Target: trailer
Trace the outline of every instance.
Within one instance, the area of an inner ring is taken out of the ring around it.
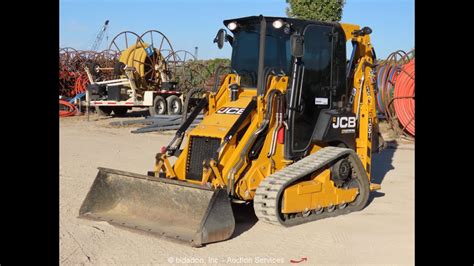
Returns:
[[[115,36],[109,46],[109,50],[115,49],[120,55],[113,65],[103,66],[93,63],[88,64],[84,67],[89,83],[87,87],[84,106],[93,107],[99,115],[111,115],[121,116],[134,107],[143,108],[148,108],[150,115],[177,115],[194,108],[199,100],[204,97],[205,83],[208,79],[213,79],[211,73],[207,67],[196,62],[196,57],[184,50],[174,51],[170,41],[164,34],[156,30],[150,30],[140,35],[130,31],[124,31]]]
[[[174,115],[181,114],[183,107],[183,93],[178,90],[176,82],[169,81],[161,82],[161,86],[157,87],[152,90],[143,90],[138,87],[135,80],[136,72],[136,68],[125,66],[123,69],[127,78],[123,78],[101,81],[96,81],[89,67],[84,67],[90,83],[87,88],[86,95],[86,105],[94,108],[99,115],[108,115],[113,114],[117,116],[124,116],[128,111],[134,107],[143,108],[148,108],[150,115],[166,115],[164,114]],[[102,71],[110,71],[111,69],[100,68],[96,66],[93,72]]]

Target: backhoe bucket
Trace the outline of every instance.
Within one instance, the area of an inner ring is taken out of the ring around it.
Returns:
[[[79,217],[108,222],[112,224],[146,232],[186,242],[194,246],[200,246],[207,243],[225,240],[231,237],[235,227],[235,223],[230,201],[225,190],[215,190],[181,181],[172,180],[163,178],[153,177],[105,168],[99,168],[99,172],[79,211]]]

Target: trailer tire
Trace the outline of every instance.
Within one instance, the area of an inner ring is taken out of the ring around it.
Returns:
[[[167,113],[167,103],[165,99],[161,96],[156,96],[153,101],[153,106],[150,106],[149,108],[149,112],[151,116],[159,115],[163,115]]]
[[[109,116],[111,114],[112,110],[112,108],[108,106],[95,106],[96,113],[100,116]]]
[[[127,113],[128,109],[128,107],[124,106],[119,106],[117,107],[113,107],[113,111],[115,116],[119,116],[119,117],[123,116]]]
[[[181,99],[177,96],[176,95],[172,95],[166,98],[168,110],[168,114],[171,115],[177,115],[181,114],[182,110],[182,103]]]

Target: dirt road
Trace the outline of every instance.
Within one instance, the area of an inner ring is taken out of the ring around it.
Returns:
[[[193,248],[161,239],[120,229],[105,222],[99,222],[77,219],[79,209],[96,175],[99,166],[144,174],[153,167],[155,154],[172,138],[171,134],[165,135],[156,133],[130,134],[131,127],[116,128],[107,125],[118,118],[87,122],[83,116],[60,119],[60,263],[64,265],[77,264],[186,264],[203,263],[216,264],[290,264],[291,260],[303,262],[299,264],[404,264],[412,265],[414,261],[414,153],[412,144],[402,144],[396,149],[388,149],[374,157],[373,167],[374,183],[382,183],[382,189],[374,195],[370,203],[363,211],[339,217],[326,219],[290,228],[283,228],[259,222],[253,214],[253,210],[246,208],[242,210],[234,236],[228,241],[211,244],[201,248]],[[91,120],[98,120],[93,115]]]

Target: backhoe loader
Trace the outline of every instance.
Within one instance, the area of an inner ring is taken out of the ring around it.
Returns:
[[[371,28],[348,24],[312,21],[280,17],[265,17],[261,15],[225,20],[226,29],[219,29],[214,41],[220,49],[227,42],[232,46],[231,71],[215,89],[208,92],[183,122],[170,144],[157,153],[154,169],[143,175],[105,168],[101,168],[79,211],[79,217],[97,220],[185,242],[196,247],[230,238],[236,228],[231,204],[253,204],[256,216],[263,222],[286,227],[361,210],[367,204],[370,192],[379,189],[380,185],[371,183],[371,156],[377,146],[378,126],[375,106],[374,86],[375,76],[374,67],[375,53],[370,41]],[[204,114],[203,121],[191,130],[187,129],[200,112]],[[346,41],[351,41],[353,49],[348,61],[346,57]]]

